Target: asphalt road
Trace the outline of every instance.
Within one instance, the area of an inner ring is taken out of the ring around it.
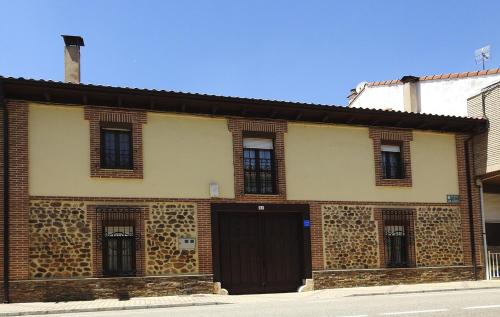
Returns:
[[[100,316],[107,317],[138,317],[142,316],[153,317],[167,316],[172,317],[192,317],[196,316],[211,317],[240,317],[255,316],[264,317],[268,316],[279,317],[293,316],[310,317],[360,317],[381,316],[456,317],[474,316],[487,317],[500,317],[500,288],[490,290],[456,291],[445,292],[412,294],[347,297],[332,299],[321,297],[321,292],[317,295],[299,298],[295,297],[291,298],[282,297],[272,301],[255,303],[250,301],[243,304],[231,304],[174,308],[85,313],[50,315],[43,316],[80,317]]]

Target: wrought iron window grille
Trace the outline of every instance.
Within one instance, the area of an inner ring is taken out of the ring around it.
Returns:
[[[413,260],[415,257],[413,243],[414,245],[413,228],[414,218],[412,210],[382,210],[384,245],[385,263],[386,267],[398,268],[399,267],[409,267],[413,266]]]
[[[95,210],[100,219],[100,224],[96,239],[98,246],[102,251],[103,269],[103,275],[108,276],[132,276],[136,275],[136,251],[141,248],[142,242],[136,226],[141,223],[142,212],[140,208],[108,207],[100,207]]]

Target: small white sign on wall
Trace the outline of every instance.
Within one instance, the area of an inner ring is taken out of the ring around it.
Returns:
[[[219,196],[219,187],[218,183],[212,182],[214,183],[210,183],[209,187],[210,197],[213,198],[218,198]]]

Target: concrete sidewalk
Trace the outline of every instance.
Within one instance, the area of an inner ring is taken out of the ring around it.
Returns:
[[[213,295],[172,296],[158,297],[134,298],[124,301],[113,299],[106,299],[90,301],[55,302],[47,302],[8,304],[0,304],[0,316],[14,316],[69,313],[140,309],[162,308],[173,307],[249,303],[289,301],[299,299],[311,300],[320,299],[330,299],[353,296],[367,296],[395,294],[453,291],[458,290],[491,289],[500,287],[500,280],[495,281],[476,281],[441,283],[406,285],[398,285],[366,287],[321,290],[302,293],[270,294],[254,295],[235,295],[231,296]]]

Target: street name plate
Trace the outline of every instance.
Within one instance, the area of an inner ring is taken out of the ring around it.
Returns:
[[[447,203],[459,203],[460,199],[459,195],[454,195],[450,194],[448,195],[447,196]]]

